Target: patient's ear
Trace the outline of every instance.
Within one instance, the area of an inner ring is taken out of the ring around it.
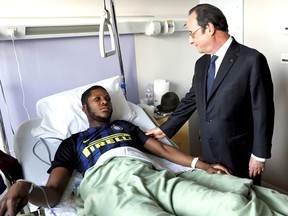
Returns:
[[[87,105],[85,104],[83,105],[82,106],[82,110],[86,115],[87,113]]]

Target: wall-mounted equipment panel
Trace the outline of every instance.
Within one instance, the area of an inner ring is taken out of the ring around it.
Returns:
[[[97,18],[93,18],[87,17],[81,18],[77,18],[59,18],[19,19],[2,19],[0,27],[0,40],[11,40],[11,35],[16,39],[26,39],[45,38],[64,37],[87,36],[98,35],[99,33],[101,19]],[[179,31],[188,31],[185,26],[186,18],[175,18],[171,17],[163,18],[159,18],[151,16],[145,17],[117,17],[117,25],[119,34],[139,34],[146,33],[151,26],[151,22],[156,22],[160,24],[159,34],[170,34]],[[108,33],[108,29],[105,29],[105,33]]]

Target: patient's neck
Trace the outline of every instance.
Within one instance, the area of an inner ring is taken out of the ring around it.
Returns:
[[[110,121],[105,122],[93,121],[89,121],[89,126],[90,128],[95,127],[105,126],[105,125],[109,124]]]

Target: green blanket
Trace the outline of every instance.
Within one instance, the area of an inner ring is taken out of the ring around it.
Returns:
[[[288,196],[266,188],[252,185],[252,181],[248,179],[243,179],[231,176],[217,174],[211,175],[201,170],[188,171],[176,174],[170,171],[165,170],[159,171],[155,169],[149,164],[139,160],[126,157],[116,157],[108,161],[105,161],[104,165],[94,167],[87,171],[79,187],[76,203],[77,207],[77,215],[118,216],[165,216],[169,215],[188,216],[204,216],[208,215],[215,216],[236,216],[257,215],[261,216],[278,215],[288,215]]]

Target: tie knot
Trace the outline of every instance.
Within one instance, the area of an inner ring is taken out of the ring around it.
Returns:
[[[211,57],[211,59],[210,63],[212,64],[215,63],[216,59],[217,61],[218,56],[214,55]]]

